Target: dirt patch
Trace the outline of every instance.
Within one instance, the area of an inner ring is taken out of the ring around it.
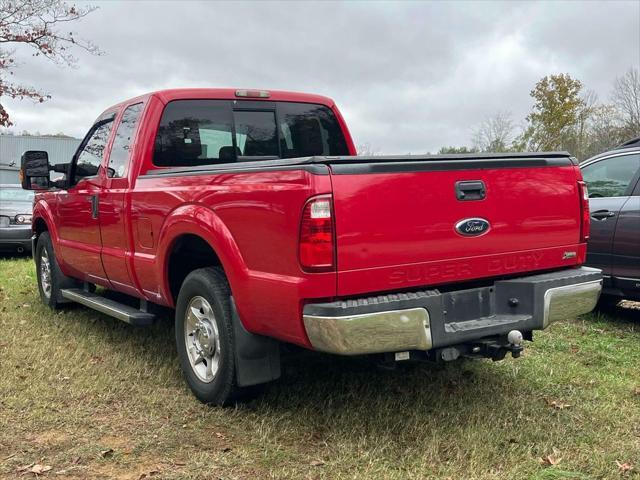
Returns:
[[[29,440],[37,445],[46,446],[54,446],[70,442],[73,438],[65,432],[57,430],[50,430],[48,431],[44,431],[32,436]]]
[[[173,465],[160,462],[146,461],[137,461],[135,465],[130,466],[113,463],[114,464],[91,465],[81,474],[85,476],[79,478],[105,479],[128,480],[139,480],[146,479],[161,478],[170,471],[174,471],[182,467]]]

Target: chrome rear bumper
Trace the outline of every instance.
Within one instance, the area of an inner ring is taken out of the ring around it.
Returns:
[[[546,291],[544,297],[544,311],[543,328],[545,328],[551,323],[556,321],[571,318],[589,312],[594,309],[599,299],[602,289],[602,279],[589,282],[552,288]]]
[[[491,336],[505,335],[512,330],[527,332],[544,329],[552,322],[570,318],[591,311],[597,303],[602,287],[602,278],[599,270],[584,267],[496,282],[492,286],[442,293],[436,290],[395,294],[305,306],[303,314],[304,325],[311,344],[318,351],[346,355],[408,351],[413,350],[426,351],[436,347],[444,347],[478,340]]]
[[[304,324],[311,343],[316,350],[338,354],[350,355],[411,350],[428,350],[432,348],[431,332],[428,311],[424,308],[414,308],[410,309],[331,317],[304,315]]]

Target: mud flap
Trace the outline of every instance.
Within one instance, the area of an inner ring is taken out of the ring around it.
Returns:
[[[245,329],[239,317],[233,297],[230,303],[234,332],[236,372],[236,382],[239,387],[245,387],[269,382],[278,379],[281,374],[280,362],[279,341],[263,336],[252,334]]]

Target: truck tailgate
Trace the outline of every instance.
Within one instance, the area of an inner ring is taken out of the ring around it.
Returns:
[[[348,162],[334,162],[331,167],[336,228],[338,283],[338,295],[353,295],[365,292],[396,290],[416,286],[432,285],[577,265],[584,261],[585,247],[580,241],[580,202],[577,171],[571,157],[556,154],[548,157],[446,158],[414,160],[371,158],[358,164],[354,157]]]

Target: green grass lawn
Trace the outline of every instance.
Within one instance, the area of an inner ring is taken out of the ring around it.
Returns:
[[[31,259],[0,259],[0,478],[35,477],[19,469],[34,464],[52,467],[44,476],[51,478],[174,478],[229,479],[238,478],[545,479],[640,478],[640,307],[630,303],[615,312],[616,318],[599,314],[556,324],[528,344],[522,359],[463,361],[445,365],[404,365],[394,370],[380,369],[372,360],[341,358],[309,353],[284,358],[284,376],[255,401],[228,409],[203,406],[191,395],[181,377],[173,341],[172,319],[168,316],[149,329],[136,328],[76,305],[55,313],[40,304]]]

